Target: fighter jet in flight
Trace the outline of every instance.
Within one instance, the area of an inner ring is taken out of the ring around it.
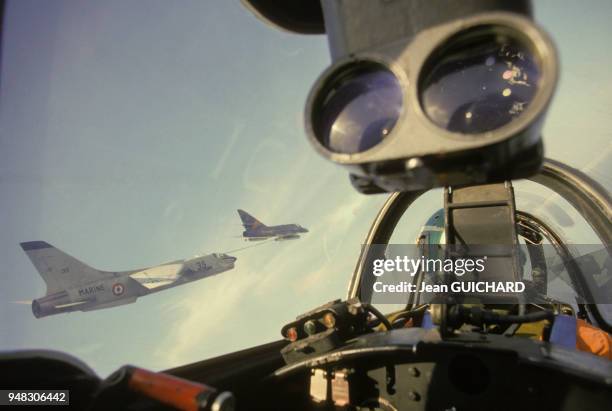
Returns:
[[[44,241],[33,241],[20,244],[47,285],[46,295],[32,301],[32,310],[35,317],[39,318],[60,313],[74,311],[89,311],[133,303],[139,297],[211,276],[233,269],[236,257],[220,253],[215,253],[184,260],[179,260],[143,269],[119,272],[108,272],[95,269],[68,255]]]
[[[237,209],[238,213],[242,221],[245,230],[243,233],[243,239],[250,241],[257,241],[274,238],[277,241],[296,239],[300,238],[300,234],[306,233],[309,231],[297,224],[290,224],[271,226],[267,226],[243,210]]]

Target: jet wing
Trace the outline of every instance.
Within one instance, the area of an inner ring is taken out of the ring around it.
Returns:
[[[171,284],[175,282],[179,278],[183,268],[183,262],[178,263],[172,263],[145,269],[131,274],[130,277],[135,280],[148,289],[153,289]]]

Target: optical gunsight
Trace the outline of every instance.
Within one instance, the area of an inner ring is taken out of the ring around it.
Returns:
[[[315,82],[306,103],[305,124],[307,138],[316,151],[329,160],[348,169],[352,183],[360,192],[370,193],[423,190],[440,186],[460,186],[498,182],[531,176],[539,172],[543,157],[541,128],[557,82],[558,65],[555,47],[546,33],[532,21],[530,3],[526,1],[480,0],[460,1],[370,0],[366,1],[322,0],[320,9],[310,1],[308,8],[263,1],[247,1],[260,11],[259,15],[276,26],[302,33],[326,33],[333,62]]]

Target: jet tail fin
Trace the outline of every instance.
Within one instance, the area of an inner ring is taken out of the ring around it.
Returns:
[[[33,241],[29,242],[20,243],[21,247],[28,256],[39,273],[47,285],[47,295],[51,294],[90,282],[103,279],[113,275],[111,273],[97,270],[87,265],[47,243],[43,241]]]
[[[250,230],[255,229],[259,227],[266,227],[266,225],[254,217],[243,210],[239,209],[238,208],[238,213],[242,221],[243,225],[246,230]]]

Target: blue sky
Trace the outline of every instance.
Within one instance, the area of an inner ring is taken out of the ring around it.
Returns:
[[[63,350],[82,358],[104,376],[126,362],[159,370],[277,339],[282,325],[312,307],[346,295],[346,287],[367,230],[385,196],[361,196],[351,188],[346,173],[323,160],[309,146],[304,135],[302,115],[306,96],[318,74],[330,63],[325,37],[292,35],[267,28],[236,2],[168,1],[19,1],[8,1],[3,49],[0,112],[0,274],[0,349],[47,348]],[[29,306],[13,302],[43,296],[45,285],[17,243],[43,239],[94,267],[109,270],[128,270],[207,252],[222,252],[243,246],[236,208],[244,208],[268,224],[296,222],[310,229],[310,233],[298,241],[270,243],[237,253],[236,269],[223,275],[142,298],[134,304],[105,310],[34,319]],[[612,30],[608,23],[612,11],[609,2],[592,2],[590,9],[569,1],[536,1],[536,15],[558,43],[562,59],[562,81],[544,131],[547,155],[585,169],[610,188],[611,114],[612,82],[608,79],[612,58],[608,52]],[[402,236],[410,239],[442,199],[434,192],[418,202],[410,218],[403,221]],[[551,195],[526,185],[524,190],[543,197]]]

